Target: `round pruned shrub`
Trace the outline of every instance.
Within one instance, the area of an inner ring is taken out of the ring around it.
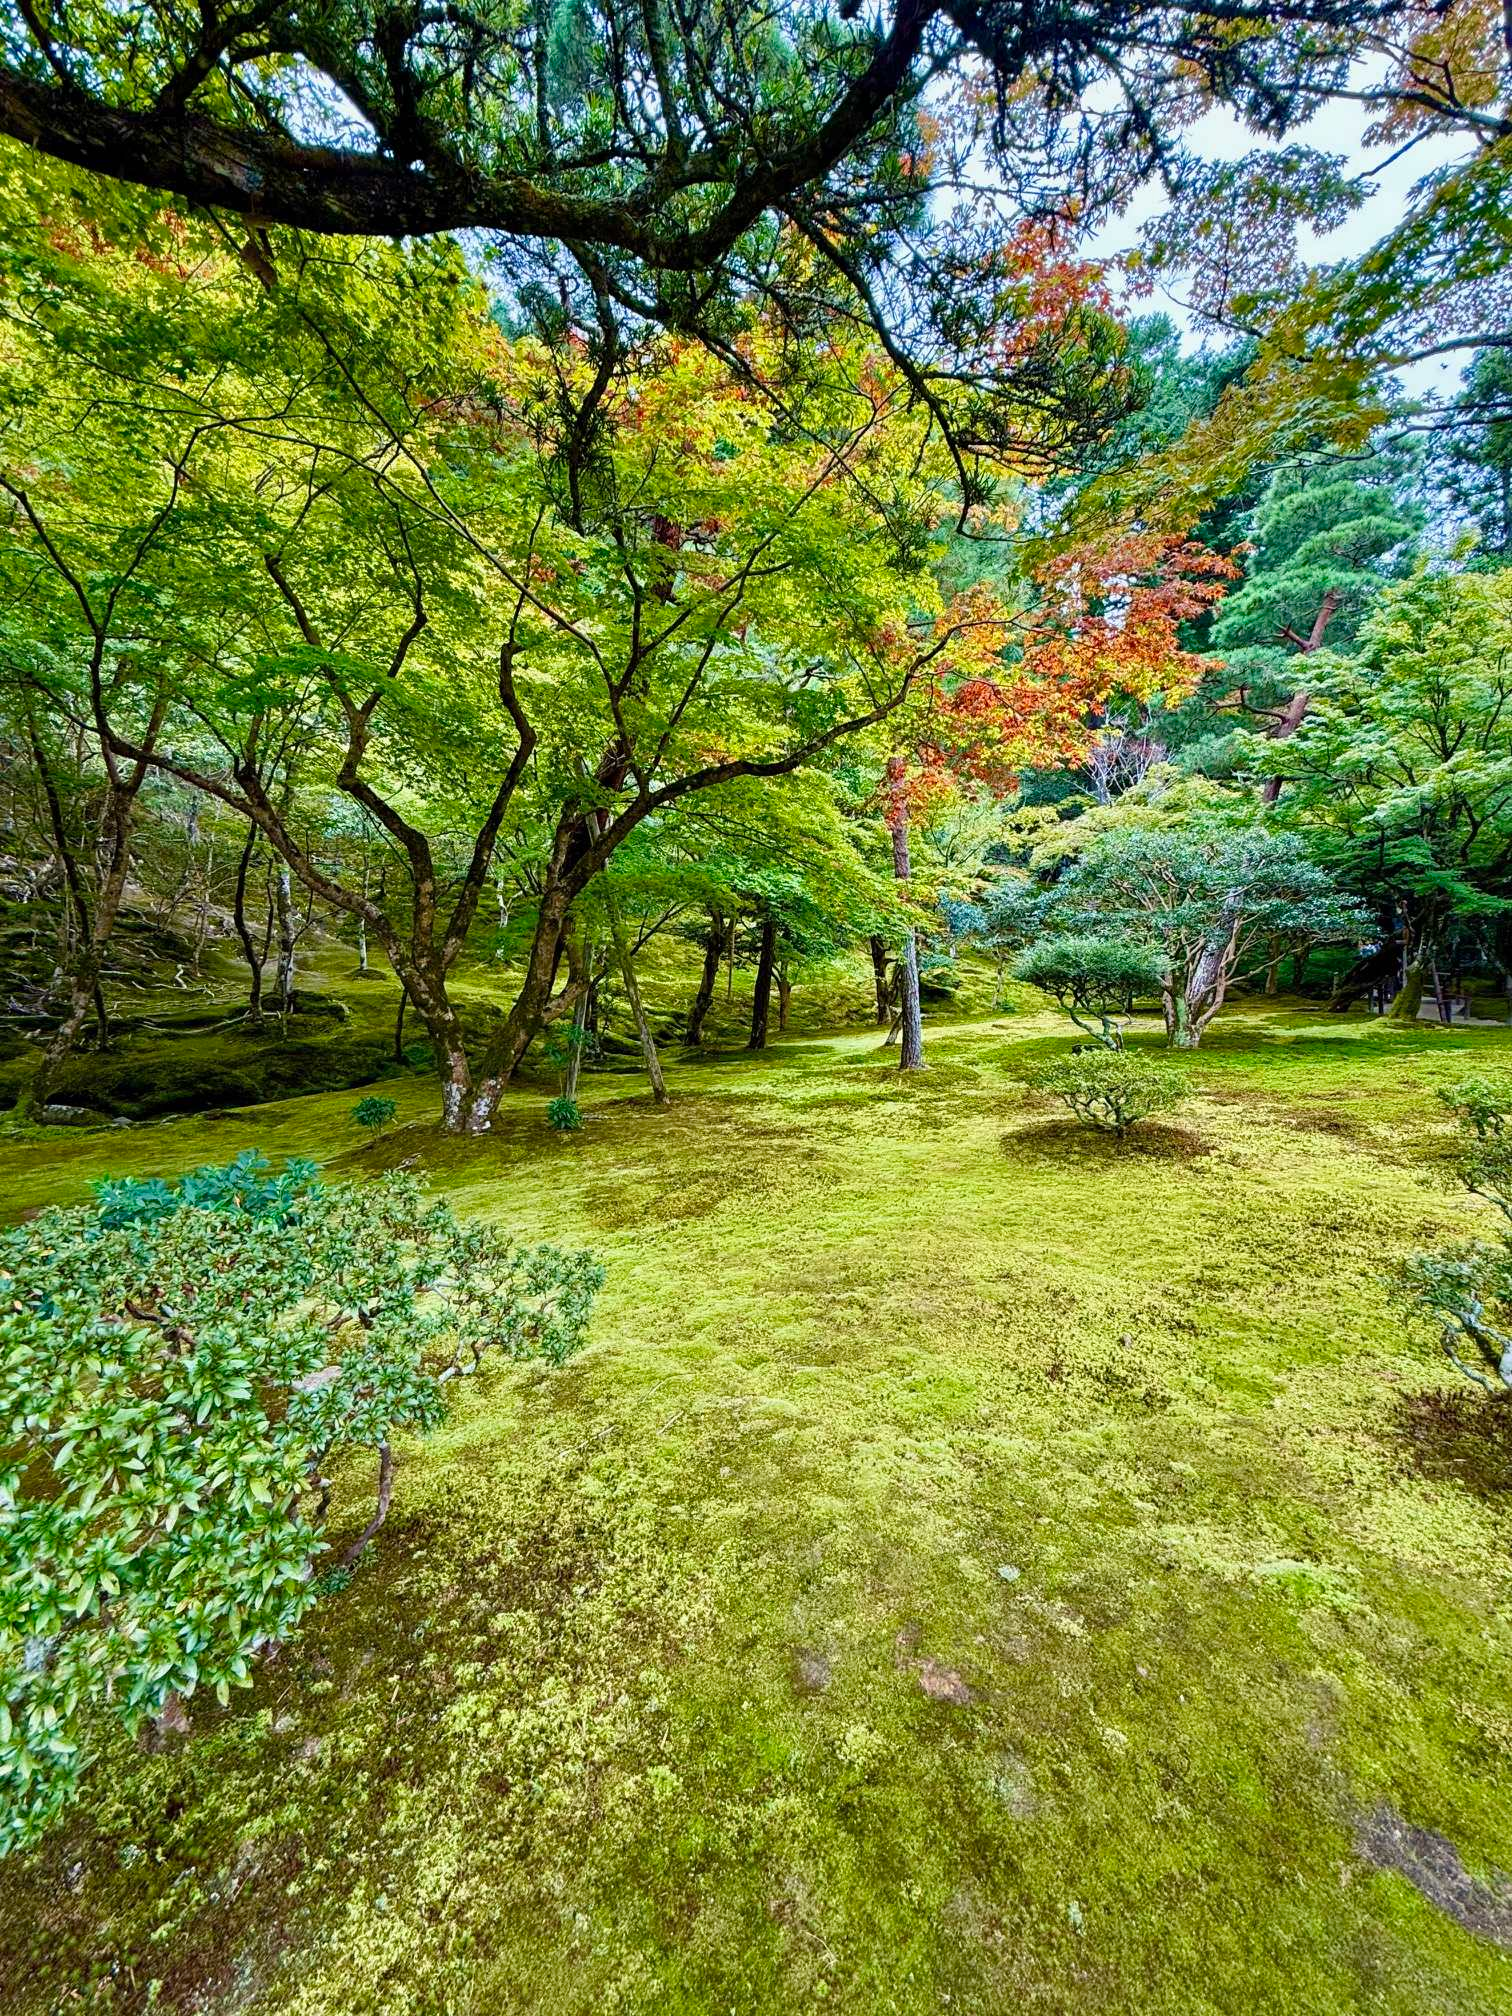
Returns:
[[[1027,1080],[1033,1087],[1063,1102],[1082,1124],[1122,1137],[1140,1121],[1176,1106],[1182,1095],[1181,1079],[1170,1067],[1122,1050],[1083,1049],[1049,1062]]]
[[[1131,1016],[1137,998],[1160,994],[1165,984],[1165,964],[1156,949],[1125,938],[1068,935],[1043,939],[1019,956],[1012,968],[1013,977],[1051,994],[1074,1022],[1108,1050],[1123,1050],[1122,1019]]]
[[[383,1522],[393,1490],[396,1436],[441,1422],[454,1380],[506,1359],[560,1362],[579,1347],[603,1272],[590,1255],[521,1245],[488,1225],[465,1224],[399,1172],[362,1185],[322,1185],[308,1164],[273,1174],[259,1157],[243,1156],[227,1170],[201,1170],[180,1182],[106,1183],[93,1207],[51,1211],[0,1237],[0,1852],[34,1841],[75,1795],[99,1716],[112,1713],[133,1728],[177,1696],[247,1684],[257,1651],[289,1636],[313,1601],[339,1584]],[[377,1497],[366,1527],[321,1575],[333,1466],[362,1450],[377,1455]]]
[[[369,1095],[360,1100],[353,1108],[351,1114],[352,1120],[366,1131],[376,1134],[393,1123],[397,1116],[397,1103],[393,1098],[379,1095]]]

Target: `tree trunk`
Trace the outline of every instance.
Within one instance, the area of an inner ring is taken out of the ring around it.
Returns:
[[[129,864],[130,800],[114,804],[111,814],[112,835],[109,863],[94,906],[89,938],[81,947],[71,978],[64,1016],[44,1048],[34,1072],[18,1097],[14,1118],[24,1124],[45,1124],[47,1103],[60,1071],[75,1047],[82,1027],[99,992],[104,955],[124,891]]]
[[[401,993],[395,1023],[393,1042],[393,1058],[396,1064],[404,1064],[404,1028],[409,998],[407,989],[401,980]]]
[[[262,1018],[263,962],[251,934],[246,913],[246,897],[249,873],[257,839],[257,828],[249,822],[247,838],[238,861],[233,900],[233,921],[249,971],[249,991],[246,1018],[250,1024],[259,1024]]]
[[[47,806],[54,849],[63,874],[70,901],[63,914],[63,942],[70,964],[76,949],[90,944],[94,933],[83,878],[74,852],[69,843],[60,796],[35,723],[29,691],[23,693],[23,703],[33,757]],[[93,994],[100,1050],[109,1046],[110,1026],[102,989],[97,976]]]
[[[916,935],[911,926],[905,935],[899,973],[899,1000],[900,1072],[925,1068]],[[888,760],[889,801],[888,821],[891,837],[895,879],[906,896],[911,877],[908,809],[903,758],[894,756]]]
[[[717,912],[711,911],[698,989],[687,1020],[686,1041],[689,1047],[698,1047],[702,1044],[704,1023],[713,1001],[726,934],[725,922]]]
[[[1428,975],[1429,960],[1425,950],[1421,949],[1407,963],[1402,983],[1383,1019],[1400,1023],[1415,1023],[1418,1019]]]
[[[1285,955],[1284,945],[1278,946],[1273,939],[1271,948],[1272,956],[1267,964],[1263,992],[1270,997],[1276,995],[1279,990],[1279,971]]]
[[[280,861],[276,879],[276,909],[278,922],[279,956],[277,970],[278,1013],[282,1024],[286,1026],[293,1007],[295,984],[297,935],[295,925],[289,864]]]
[[[770,999],[775,965],[776,927],[774,918],[769,912],[762,919],[760,946],[753,993],[752,1013],[748,1049],[758,1051],[766,1047],[770,1010]]]
[[[485,1085],[492,1089],[495,1103],[553,1010],[552,992],[567,940],[567,923],[570,899],[560,885],[544,893],[522,983],[499,1036],[490,1043],[485,1058]],[[492,1111],[478,1107],[472,1132],[487,1131]],[[558,1012],[565,1012],[565,1004],[558,1004]]]
[[[1233,944],[1232,939],[1204,946],[1186,979],[1163,997],[1169,1042],[1173,1048],[1192,1049],[1199,1047],[1203,1033],[1222,1005],[1230,972]]]
[[[215,841],[213,830],[207,841],[207,854],[194,945],[193,967],[196,977],[200,977],[204,952],[209,938],[213,888],[215,853]]]
[[[645,1010],[634,966],[632,953],[616,904],[611,896],[606,906],[617,957],[640,1043],[645,1064],[655,1103],[662,1104],[667,1101],[667,1093],[653,1034]]]
[[[875,1020],[878,1026],[886,1027],[890,1019],[890,1008],[888,962],[885,942],[879,934],[870,936],[869,945],[873,973],[875,1004]]]
[[[792,985],[791,980],[779,969],[775,975],[779,1003],[778,1018],[779,1033],[785,1033],[787,1029]]]
[[[1314,653],[1321,647],[1329,624],[1338,607],[1341,598],[1337,590],[1330,588],[1323,596],[1308,638],[1300,643],[1300,655],[1305,657]],[[1306,714],[1310,701],[1310,692],[1300,689],[1292,697],[1272,731],[1272,740],[1285,740],[1295,734]],[[1279,775],[1266,779],[1262,794],[1263,803],[1274,804],[1279,798],[1282,782]]]

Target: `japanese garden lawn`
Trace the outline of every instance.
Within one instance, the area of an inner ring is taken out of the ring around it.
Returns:
[[[930,1071],[901,1081],[871,1031],[784,1040],[757,1060],[667,1061],[673,1104],[659,1113],[633,1077],[585,1077],[583,1134],[554,1138],[539,1088],[511,1094],[489,1139],[443,1140],[428,1079],[392,1080],[400,1125],[373,1145],[355,1143],[350,1093],[316,1094],[254,1111],[0,1146],[6,1212],[81,1198],[97,1173],[167,1173],[249,1147],[320,1156],[333,1179],[411,1160],[463,1210],[597,1253],[609,1271],[588,1350],[561,1371],[503,1373],[467,1392],[443,1433],[404,1452],[392,1518],[370,1558],[227,1708],[193,1699],[188,1730],[139,1746],[106,1730],[80,1809],[41,1848],[0,1868],[0,1965],[5,2009],[433,2016],[600,2012],[1181,2012],[1498,2016],[1512,2006],[1512,1911],[1496,1874],[1512,1862],[1512,1430],[1395,1312],[1394,1263],[1475,1223],[1448,1170],[1452,1128],[1433,1088],[1502,1054],[1506,1031],[1385,1030],[1361,1018],[1254,1005],[1225,1015],[1182,1070],[1190,1100],[1122,1145],[1080,1130],[1014,1082],[1067,1037],[1057,1017],[1021,1015],[930,1030]],[[350,1527],[371,1479],[347,1479]]]

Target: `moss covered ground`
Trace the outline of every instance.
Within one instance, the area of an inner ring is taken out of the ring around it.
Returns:
[[[1502,1053],[1504,1031],[1383,1028],[1282,1003],[1236,1008],[1188,1060],[1188,1103],[1123,1146],[1079,1131],[1018,1087],[1016,1073],[1067,1039],[1059,1019],[1030,1013],[933,1028],[929,1073],[900,1081],[869,1031],[791,1037],[758,1059],[671,1060],[672,1106],[656,1112],[633,1077],[586,1079],[584,1133],[554,1138],[539,1087],[512,1096],[491,1139],[461,1145],[437,1137],[425,1079],[394,1080],[401,1125],[375,1145],[357,1146],[346,1092],[145,1128],[0,1143],[6,1211],[80,1196],[95,1173],[168,1171],[253,1146],[319,1155],[338,1174],[411,1161],[465,1210],[599,1252],[609,1271],[590,1349],[560,1371],[504,1374],[468,1394],[444,1433],[404,1452],[392,1519],[375,1554],[226,1710],[194,1700],[187,1735],[105,1740],[80,1811],[39,1850],[0,1868],[0,1998],[8,2011],[273,2011],[295,2016],[496,2016],[496,2012],[887,2012],[1352,2012],[1500,2016],[1512,2006],[1512,1703],[1512,1436],[1393,1309],[1392,1264],[1474,1218],[1448,1177],[1449,1130],[1432,1088]]]

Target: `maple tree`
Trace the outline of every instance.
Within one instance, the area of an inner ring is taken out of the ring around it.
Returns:
[[[974,630],[979,662],[961,675],[938,683],[913,722],[915,737],[908,755],[896,753],[888,761],[885,810],[899,883],[910,881],[909,823],[916,814],[950,791],[1008,793],[1026,768],[1076,764],[1086,759],[1113,698],[1177,700],[1194,686],[1211,661],[1183,646],[1180,628],[1212,611],[1240,571],[1236,561],[1179,536],[1138,532],[1068,548],[1041,564],[1031,583],[1035,602],[1011,619],[1001,608]],[[918,1069],[923,1062],[917,955],[910,933],[902,968],[900,1069]]]
[[[932,531],[955,510],[952,460],[931,415],[863,335],[792,350],[783,332],[746,331],[739,371],[690,341],[504,337],[451,247],[329,258],[295,245],[277,285],[175,220],[147,239],[79,243],[46,212],[17,233],[25,253],[6,324],[11,390],[6,450],[17,499],[5,550],[18,576],[48,578],[58,599],[101,558],[94,492],[51,444],[95,440],[102,385],[133,382],[151,408],[151,450],[182,472],[162,500],[164,546],[128,691],[172,708],[173,735],[144,739],[127,707],[101,716],[102,748],[201,790],[250,823],[315,898],[358,920],[387,956],[435,1047],[449,1127],[485,1129],[510,1075],[545,1022],[568,1013],[587,982],[572,907],[631,833],[693,795],[745,777],[779,779],[881,721],[917,690],[958,683],[983,662],[1003,622],[985,591],[943,595],[923,558]],[[505,829],[530,829],[532,932],[515,1001],[480,1056],[470,1045],[449,986]],[[348,798],[384,837],[396,870],[386,893],[349,877],[311,842],[308,809],[331,792]],[[58,339],[88,335],[77,373],[60,381],[53,367]],[[304,751],[297,790],[287,782],[291,737]],[[751,374],[772,380],[774,400],[752,395]]]

